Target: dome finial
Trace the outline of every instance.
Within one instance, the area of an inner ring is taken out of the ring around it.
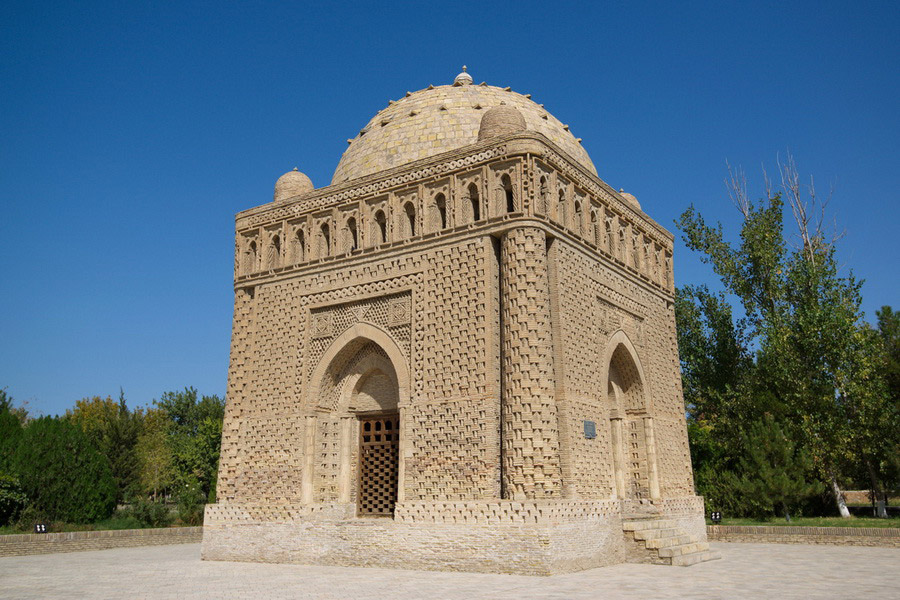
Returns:
[[[462,70],[455,78],[453,84],[454,86],[469,85],[473,84],[473,78],[467,73],[467,69],[466,65],[463,65]]]

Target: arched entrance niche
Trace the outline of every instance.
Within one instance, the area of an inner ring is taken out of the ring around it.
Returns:
[[[403,468],[401,435],[402,412],[408,398],[409,380],[406,358],[389,334],[374,325],[359,323],[347,330],[332,343],[311,375],[307,404],[315,414],[307,417],[306,464],[303,499],[308,503],[337,503],[346,505],[347,511],[366,516],[387,516],[393,513],[394,505],[402,499]]]
[[[607,412],[609,416],[614,472],[614,494],[616,498],[630,500],[656,499],[660,497],[658,479],[654,429],[651,415],[650,396],[643,369],[636,350],[624,331],[619,330],[611,337],[606,349],[603,362]]]

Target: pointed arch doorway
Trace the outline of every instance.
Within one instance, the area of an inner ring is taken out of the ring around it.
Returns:
[[[309,446],[308,467],[309,491],[305,496],[308,502],[337,502],[351,508],[357,516],[392,516],[397,502],[402,500],[403,461],[402,456],[402,408],[408,395],[408,371],[403,353],[386,331],[366,323],[359,323],[346,331],[332,343],[313,372],[308,400],[315,409],[315,442]]]
[[[613,495],[622,500],[637,501],[660,498],[654,431],[646,379],[636,350],[624,332],[618,331],[610,339],[605,356],[606,403],[609,421],[614,480]]]

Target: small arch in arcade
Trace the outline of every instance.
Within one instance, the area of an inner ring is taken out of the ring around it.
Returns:
[[[346,250],[352,252],[358,248],[358,236],[356,220],[353,216],[347,219],[346,225],[347,231]]]
[[[438,223],[441,230],[445,229],[447,226],[447,212],[446,199],[443,193],[440,193],[435,196],[435,207],[438,214]]]
[[[321,224],[320,233],[320,237],[319,258],[331,255],[331,248],[330,229],[328,223]]]
[[[470,183],[467,188],[470,205],[470,210],[471,222],[476,222],[481,219],[480,200],[477,184],[473,183]]]
[[[416,234],[416,221],[415,208],[411,202],[407,202],[403,208],[406,219],[406,232],[408,237],[414,237]]]
[[[510,176],[508,174],[504,174],[501,178],[501,186],[503,190],[505,199],[505,207],[506,213],[511,213],[516,211],[516,207],[512,183]]]
[[[376,228],[378,243],[387,243],[387,220],[383,210],[378,210],[375,214],[374,220]]]

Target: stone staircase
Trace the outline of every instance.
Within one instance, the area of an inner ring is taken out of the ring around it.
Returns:
[[[710,550],[707,542],[678,528],[675,521],[654,515],[641,515],[637,516],[624,516],[622,524],[626,537],[633,541],[636,546],[642,562],[665,565],[686,566],[720,558],[718,554]]]

